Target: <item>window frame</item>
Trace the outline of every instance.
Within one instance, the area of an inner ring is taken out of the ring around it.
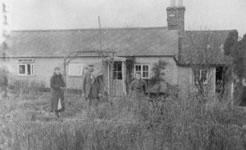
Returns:
[[[19,63],[18,66],[18,76],[33,76],[34,74],[34,64],[32,63]],[[25,70],[24,72],[26,73],[21,74],[23,73],[20,73],[20,66],[24,66]],[[30,65],[30,74],[28,74],[28,65]]]
[[[113,67],[113,80],[123,80],[123,66],[122,62],[114,62]],[[120,72],[117,68],[119,67],[115,68],[115,65],[119,65],[120,63],[121,67],[121,69]],[[121,74],[121,78],[118,77],[120,77],[119,74]]]
[[[69,63],[67,67],[67,75],[70,77],[79,77],[83,76],[85,65],[86,64],[78,63]],[[70,65],[72,64],[76,64],[80,65],[80,70],[81,68],[80,72],[80,75],[70,74],[71,73],[70,70]]]
[[[207,85],[208,83],[208,76],[209,70],[207,69],[194,69],[193,72],[194,79],[193,80],[196,85],[199,84],[199,81],[202,80],[203,75],[203,71],[207,71],[206,72],[205,78],[206,77],[204,81],[202,83],[203,85]],[[197,80],[196,70],[197,71],[199,71],[199,80]]]
[[[150,79],[150,64],[134,64],[134,77],[135,77],[137,72],[140,72],[141,76],[141,79]],[[148,66],[148,71],[147,69],[148,76],[146,77],[142,76],[144,75],[144,72],[147,72],[143,70],[144,66]],[[138,71],[136,70],[136,66],[140,66],[140,71]]]

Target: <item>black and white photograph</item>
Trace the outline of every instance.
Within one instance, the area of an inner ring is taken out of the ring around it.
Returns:
[[[246,150],[246,0],[0,0],[0,150]]]

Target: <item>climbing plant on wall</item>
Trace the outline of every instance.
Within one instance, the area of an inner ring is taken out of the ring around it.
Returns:
[[[159,60],[157,63],[153,64],[152,70],[153,74],[153,75],[149,82],[151,86],[152,85],[153,85],[161,81],[163,81],[165,80],[161,77],[165,75],[165,73],[163,71],[166,67],[167,64],[168,63],[163,60]]]

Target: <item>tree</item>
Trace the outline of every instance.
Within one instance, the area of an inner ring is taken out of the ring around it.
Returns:
[[[234,31],[232,31],[229,35],[224,45],[225,50],[226,54],[232,57],[233,63],[229,68],[227,71],[227,79],[231,82],[233,87],[233,91],[231,92],[234,96],[233,95],[234,102],[242,102],[241,97],[242,85],[241,83],[243,82],[234,82],[237,81],[241,81],[243,77],[244,79],[246,76],[246,52],[246,33],[243,37],[243,38],[238,41],[238,33]]]
[[[232,48],[233,52],[232,50],[233,64],[233,72],[240,78],[245,77],[246,73],[246,59],[245,61],[246,57],[246,33],[241,40],[235,43],[233,47]]]
[[[151,69],[153,73],[153,75],[149,81],[148,80],[148,85],[149,87],[148,92],[153,95],[153,94],[159,96],[161,94],[163,94],[168,91],[165,91],[166,89],[167,84],[166,83],[163,77],[166,74],[163,72],[165,69],[167,64],[168,63],[163,60],[160,60],[156,63],[154,63],[152,69]]]
[[[156,62],[153,66],[152,71],[154,75],[150,80],[150,84],[153,85],[159,83],[161,81],[163,81],[162,75],[163,77],[165,74],[165,73],[161,71],[164,70],[165,70],[167,63],[163,60],[159,60],[157,64]]]
[[[231,56],[231,55],[233,51],[233,47],[238,41],[238,34],[237,30],[233,30],[235,31],[231,31],[226,39],[224,46],[224,51],[225,55],[230,56]]]

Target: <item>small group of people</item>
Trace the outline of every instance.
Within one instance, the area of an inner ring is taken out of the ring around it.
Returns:
[[[91,108],[96,109],[97,112],[97,107],[99,103],[100,97],[104,96],[103,95],[103,90],[104,86],[103,81],[103,75],[99,73],[96,73],[96,72],[93,65],[88,65],[84,70],[82,78],[82,97],[84,97],[87,102],[87,110],[91,110]],[[64,93],[65,86],[66,86],[61,73],[61,69],[57,66],[54,70],[54,73],[50,80],[51,94],[52,92],[51,103],[51,112],[54,112],[57,117],[60,117],[60,112],[62,112],[65,110]],[[142,98],[145,97],[146,93],[146,84],[141,78],[141,74],[137,73],[135,76],[135,80],[132,81],[130,85],[130,96],[136,99],[137,108],[139,109],[141,102]]]
[[[103,95],[103,76],[95,71],[94,70],[94,66],[92,65],[88,65],[84,70],[82,78],[82,95],[88,103],[88,104],[87,108],[90,109],[91,107],[96,108],[99,102],[99,98]],[[60,117],[60,113],[64,111],[65,111],[64,92],[65,86],[66,86],[63,78],[61,73],[61,69],[57,66],[54,70],[54,73],[50,80],[51,94],[52,92],[51,101],[51,112],[54,112],[57,117]]]

